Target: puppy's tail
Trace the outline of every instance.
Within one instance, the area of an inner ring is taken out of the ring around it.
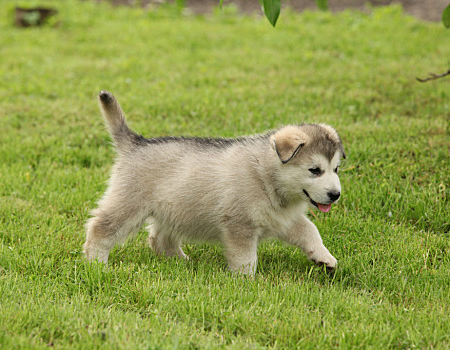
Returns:
[[[126,151],[136,145],[141,137],[129,129],[124,115],[118,102],[112,94],[106,91],[100,91],[98,98],[100,108],[116,147],[120,151]]]

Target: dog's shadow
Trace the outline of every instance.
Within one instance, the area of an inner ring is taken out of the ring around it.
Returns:
[[[312,275],[322,275],[327,278],[333,276],[334,272],[326,269],[325,267],[317,266],[306,258],[306,256],[298,249],[279,242],[272,242],[268,243],[264,243],[260,248],[258,252],[258,274],[267,275],[281,276],[285,275],[291,278],[302,279]]]
[[[149,264],[155,267],[160,266],[162,270],[174,269],[189,269],[192,274],[211,274],[215,275],[219,272],[226,273],[230,273],[224,254],[223,248],[219,245],[203,243],[204,244],[187,244],[183,246],[184,253],[189,256],[189,260],[157,256],[145,243],[138,243],[116,248],[111,255],[111,262],[118,261],[125,263]],[[271,241],[262,243],[258,248],[258,255],[257,276],[288,276],[297,280],[301,280],[312,276],[317,277],[321,280],[328,280],[335,274],[331,271],[328,271],[323,267],[316,266],[310,261],[306,257],[299,249],[274,241]]]

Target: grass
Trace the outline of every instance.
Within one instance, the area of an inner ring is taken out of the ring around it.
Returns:
[[[450,348],[450,137],[450,92],[447,79],[420,85],[414,77],[447,70],[449,62],[448,32],[439,24],[426,23],[404,15],[399,7],[380,8],[364,14],[347,11],[339,14],[308,12],[298,15],[284,9],[275,30],[263,18],[238,16],[231,7],[210,16],[189,16],[173,6],[147,11],[136,8],[112,8],[107,4],[69,1],[57,2],[59,25],[27,30],[12,27],[13,0],[0,3],[0,92],[0,348],[113,348],[180,349],[219,348],[289,349],[294,348],[443,349]],[[273,241],[259,246],[258,272],[253,280],[228,273],[220,245],[186,245],[189,263],[158,258],[146,247],[144,230],[136,238],[112,252],[108,266],[83,261],[84,224],[103,191],[114,156],[94,98],[100,89],[109,89],[119,98],[133,128],[147,136],[178,135],[236,136],[255,133],[289,123],[322,122],[334,125],[341,134],[348,157],[341,170],[343,197],[328,215],[317,213],[312,217],[339,266],[333,277],[311,264],[298,250]]]

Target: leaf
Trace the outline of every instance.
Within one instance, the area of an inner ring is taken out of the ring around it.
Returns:
[[[280,0],[263,0],[263,6],[264,12],[267,18],[272,25],[274,28],[275,26],[280,13],[281,7],[281,5]]]
[[[450,28],[450,5],[448,5],[443,12],[442,16],[442,20],[444,25],[446,28]]]
[[[323,11],[327,11],[328,9],[328,0],[316,0],[316,4],[319,9]]]
[[[219,7],[222,11],[223,1],[224,0],[220,0]]]

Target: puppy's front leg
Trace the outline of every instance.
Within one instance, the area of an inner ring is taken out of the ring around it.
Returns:
[[[284,236],[285,241],[302,249],[302,250],[310,260],[319,265],[324,265],[328,268],[333,269],[337,266],[337,261],[323,244],[320,234],[316,226],[315,226],[306,216],[296,222],[285,237]]]
[[[230,270],[244,274],[254,276],[257,264],[257,250],[258,238],[254,231],[240,230],[235,230],[231,231],[228,231],[223,235],[222,240],[225,249],[225,253]]]

